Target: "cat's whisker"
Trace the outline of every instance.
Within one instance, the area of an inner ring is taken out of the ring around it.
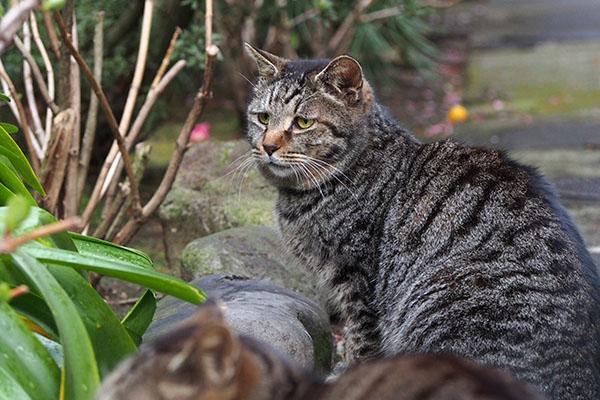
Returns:
[[[253,164],[251,163],[246,167],[241,178],[238,188],[238,204],[241,200],[241,195],[243,184],[243,182],[248,174]]]
[[[325,200],[325,196],[323,192],[319,183],[316,178],[308,168],[305,164],[301,163],[296,164],[303,170],[307,173],[306,174],[307,178],[313,182],[315,186],[319,191],[321,195],[323,200]]]
[[[250,152],[246,152],[231,162],[228,166],[229,167],[233,166],[236,162],[240,162],[240,165],[239,165],[224,175],[217,178],[215,181],[218,181],[230,175],[235,173],[240,167],[252,157],[252,153]]]
[[[250,81],[247,77],[240,72],[238,71],[237,73],[244,79],[254,88],[256,88],[256,85]]]

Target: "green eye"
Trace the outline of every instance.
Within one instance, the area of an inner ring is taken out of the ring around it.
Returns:
[[[258,116],[258,120],[263,124],[267,126],[270,120],[270,115],[267,113],[259,113]]]
[[[314,124],[315,120],[313,119],[308,119],[301,117],[297,117],[296,120],[296,124],[299,128],[304,129],[306,129],[310,127]]]

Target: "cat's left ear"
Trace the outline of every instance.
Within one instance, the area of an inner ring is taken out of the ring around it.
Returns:
[[[349,105],[354,105],[361,99],[361,95],[363,84],[363,75],[362,68],[356,59],[346,55],[342,55],[333,59],[320,73],[316,75],[315,80],[334,88],[341,98]]]
[[[245,41],[245,46],[246,52],[249,56],[253,58],[257,64],[259,75],[262,77],[270,77],[274,76],[280,72],[283,68],[286,62],[286,60],[277,56],[260,49],[256,48]]]

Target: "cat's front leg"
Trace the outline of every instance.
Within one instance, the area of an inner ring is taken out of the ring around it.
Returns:
[[[367,297],[369,293],[355,281],[353,282],[348,282],[340,287],[338,293],[342,312],[345,317],[345,327],[344,332],[345,346],[345,363],[349,365],[356,364],[379,356],[381,347],[378,325],[378,315],[370,305]]]

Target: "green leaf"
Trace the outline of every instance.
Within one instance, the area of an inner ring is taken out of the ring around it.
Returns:
[[[15,250],[11,256],[20,269],[32,280],[45,299],[55,319],[59,331],[64,354],[64,372],[65,376],[64,391],[66,399],[91,400],[100,381],[98,369],[92,345],[84,324],[80,317],[77,309],[65,291],[52,275],[46,267],[33,258],[22,247]],[[61,250],[73,254],[77,253]]]
[[[42,5],[42,9],[43,11],[47,11],[61,8],[65,5],[65,0],[46,0]]]
[[[18,127],[17,127],[14,125],[8,123],[0,122],[0,126],[2,126],[9,134],[18,132]]]
[[[30,243],[23,245],[23,248],[28,247],[27,252],[41,262],[87,270],[114,277],[150,288],[177,297],[195,304],[205,301],[206,297],[200,290],[177,278],[146,269],[130,263],[102,258],[89,255],[84,256],[77,253],[54,248],[46,248]]]
[[[47,400],[54,400],[58,398],[59,391],[60,373],[59,369],[42,345],[35,337],[15,311],[10,307],[9,303],[0,303],[0,350],[0,370],[13,379],[12,383],[5,384],[4,379],[0,380],[0,393],[6,394],[11,390],[16,390],[15,383],[33,399]],[[13,397],[14,400],[22,397]]]
[[[87,281],[76,270],[48,263],[48,270],[69,296],[84,324],[93,347],[100,376],[105,377],[128,355],[136,352],[137,347],[127,330],[104,300]]]
[[[15,194],[19,193],[23,195],[28,201],[32,206],[37,206],[35,201],[18,176],[14,174],[12,170],[6,165],[2,162],[0,162],[0,182]],[[0,132],[4,130],[0,126]],[[0,134],[0,142],[2,135]]]
[[[31,206],[27,199],[20,194],[19,194],[9,199],[7,203],[8,208],[8,212],[4,219],[6,226],[11,232],[15,230],[28,215],[30,211]]]
[[[7,203],[10,198],[14,197],[14,193],[1,183],[0,184],[0,205],[8,204]]]
[[[2,93],[0,93],[0,99],[8,102],[12,102],[11,101],[10,97],[9,97],[6,95]]]
[[[90,255],[110,260],[114,260],[128,262],[146,269],[154,270],[152,260],[144,253],[138,250],[122,246],[106,241],[92,237],[83,235],[77,233],[69,232],[69,235],[75,244],[79,253],[83,255]]]
[[[44,190],[37,178],[27,159],[19,147],[14,140],[2,126],[0,126],[0,146],[4,147],[16,155],[16,158],[10,158],[11,162],[19,172],[25,181],[27,183],[34,189],[44,196],[46,195]]]
[[[0,400],[12,400],[16,399],[23,400],[33,400],[22,387],[19,383],[11,374],[14,371],[9,371],[0,365]]]
[[[146,290],[144,293],[124,318],[122,323],[135,343],[139,346],[142,341],[142,336],[150,324],[156,310],[156,300],[154,295],[151,290]]]

